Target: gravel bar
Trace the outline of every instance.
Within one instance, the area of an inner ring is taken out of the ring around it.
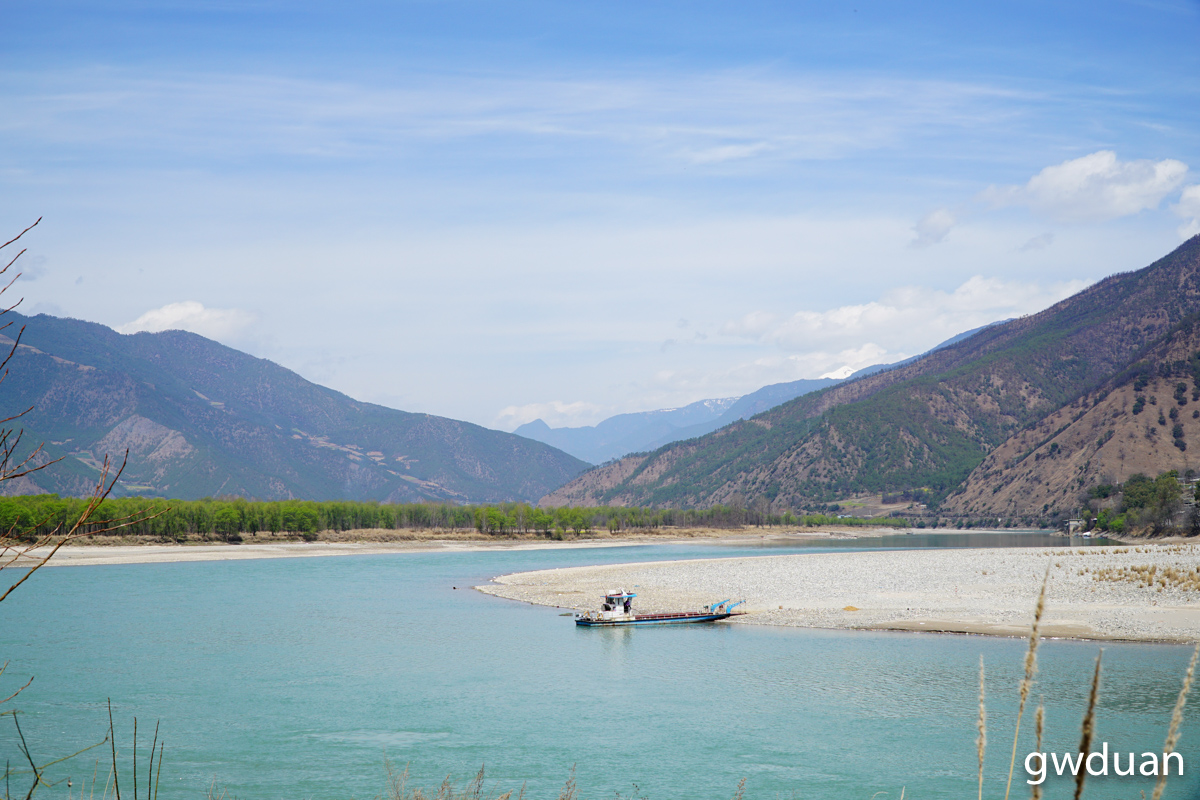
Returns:
[[[745,599],[748,616],[735,619],[731,624],[761,624],[817,628],[924,631],[1027,636],[1043,578],[1050,569],[1042,634],[1047,637],[1189,643],[1200,637],[1200,549],[1192,545],[1123,547],[1055,548],[1002,548],[847,552],[639,563],[532,571],[499,576],[477,590],[499,597],[573,610],[598,609],[603,592],[620,587],[637,593],[636,609],[643,612],[690,610],[725,598]],[[1096,570],[1153,566],[1195,576],[1196,581],[1168,581],[1166,586],[1143,587],[1132,581],[1099,580]]]

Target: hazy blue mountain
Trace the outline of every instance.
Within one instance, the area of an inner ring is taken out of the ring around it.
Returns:
[[[746,419],[804,395],[849,380],[904,366],[924,356],[955,344],[989,327],[1004,323],[998,322],[961,333],[939,344],[924,354],[897,362],[864,367],[843,379],[831,378],[805,379],[768,385],[744,396],[700,401],[681,408],[617,415],[592,426],[569,428],[552,428],[539,419],[516,428],[515,433],[553,446],[584,460],[597,464],[631,453],[653,450],[670,443],[702,436],[737,421]]]
[[[45,442],[47,456],[64,460],[27,478],[5,483],[7,492],[83,494],[96,483],[97,467],[106,453],[119,457],[128,449],[129,463],[117,492],[191,499],[222,494],[266,499],[342,499],[396,501],[443,500],[452,502],[534,500],[578,474],[587,464],[545,444],[460,421],[430,415],[409,413],[362,402],[311,382],[267,360],[256,358],[191,333],[176,331],[122,335],[102,325],[41,315],[29,318],[11,312],[1,319],[14,323],[0,335],[5,354],[22,325],[25,329],[0,392],[0,419],[33,408],[15,424],[25,430],[22,448]]]
[[[683,407],[617,415],[606,419],[594,426],[552,428],[539,419],[516,428],[515,434],[548,444],[596,465],[628,453],[644,449],[651,443],[676,432],[721,417],[739,398],[724,398],[698,401]],[[675,441],[676,436],[665,441]]]

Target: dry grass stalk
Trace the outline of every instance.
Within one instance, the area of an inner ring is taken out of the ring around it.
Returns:
[[[743,800],[745,791],[746,778],[743,777],[739,782],[737,788],[733,797],[733,800]]]
[[[978,773],[978,799],[982,800],[982,793],[984,760],[986,745],[986,719],[985,696],[985,674],[983,657],[981,653],[980,658],[979,683],[979,711],[977,723],[978,734],[977,739]]]
[[[1050,573],[1051,565],[1048,563],[1033,617],[1028,647],[1024,661],[1024,674],[1019,689],[1019,709],[1015,729],[1005,796],[1005,800],[1008,800],[1011,788],[1021,722],[1024,710],[1037,668],[1036,656],[1040,633],[1040,622],[1044,612],[1046,592]]]
[[[115,739],[111,706],[111,698],[109,698],[107,703],[110,722],[109,740],[111,744],[111,749],[113,773],[114,796],[118,800],[120,799],[119,786],[119,778],[117,772],[117,752],[115,746]]]
[[[1139,587],[1154,589],[1160,592],[1167,588],[1187,592],[1200,592],[1200,565],[1190,569],[1156,565],[1135,565],[1131,566],[1102,568],[1093,572],[1089,569],[1082,570],[1081,574],[1091,573],[1094,581],[1127,582]]]
[[[1198,656],[1200,656],[1200,643],[1194,650],[1186,672],[1183,685],[1174,708],[1164,748],[1164,764],[1152,796],[1152,800],[1160,800],[1162,793],[1165,788],[1167,773],[1165,762],[1167,754],[1174,752],[1179,737],[1183,716],[1183,712],[1194,676]]]
[[[1103,649],[1097,656],[1087,709],[1082,723],[1081,740],[1079,748],[1080,758],[1084,760],[1089,754],[1095,726],[1095,711],[1098,698],[1098,692],[1101,670],[1101,662]],[[1076,788],[1073,800],[1080,800],[1087,772],[1088,771],[1081,766],[1076,775]]]
[[[149,777],[148,776],[147,792],[146,796],[147,800],[151,800],[152,796],[154,769],[154,764],[155,750],[157,746],[159,728],[159,724],[157,721],[150,755],[150,761],[148,769]],[[161,760],[160,762],[160,771],[161,769]]]
[[[10,710],[0,716],[7,715],[12,717],[18,738],[17,749],[29,765],[29,771],[14,770],[7,761],[4,776],[6,798],[13,797],[10,783],[12,775],[32,775],[32,782],[26,795],[27,800],[32,797],[40,787],[52,788],[57,782],[50,782],[45,779],[45,773],[49,768],[69,760],[105,743],[101,742],[84,748],[69,755],[40,764],[36,762],[20,726],[17,711]],[[67,778],[69,795],[71,788],[71,780]]]
[[[391,760],[387,757],[385,751],[384,760],[385,771],[387,776],[387,792],[386,796],[387,800],[401,800],[404,796],[408,775],[408,769],[407,764],[403,772],[397,773]]]
[[[472,780],[465,785],[461,791],[456,790],[451,776],[447,776],[432,795],[419,788],[408,788],[409,768],[407,764],[402,771],[397,771],[385,753],[384,762],[385,770],[387,775],[386,800],[513,800],[513,791],[496,794],[484,790],[485,768],[481,766],[480,770]],[[516,800],[524,800],[526,786],[522,785]],[[568,785],[573,787],[574,770]]]
[[[573,764],[568,779],[560,793],[558,800],[576,800],[577,796],[576,777],[576,768]]]
[[[161,770],[163,759],[163,752],[165,748],[165,743],[161,743],[157,746],[159,747],[158,762],[158,768],[155,776],[153,796],[153,800],[157,800],[157,796],[160,784],[161,784]]]
[[[32,683],[33,679],[32,676],[27,682],[7,697],[0,701],[0,706],[8,702],[13,699],[28,687]],[[2,676],[6,670],[9,664],[7,661],[0,667],[0,676]],[[1,717],[4,714],[0,714]]]
[[[1036,745],[1035,752],[1042,752],[1042,747],[1044,728],[1044,705],[1040,701],[1035,716]],[[1032,800],[1041,800],[1042,792],[1040,784],[1033,784],[1031,795]]]
[[[214,777],[208,788],[205,796],[205,800],[226,800],[228,791],[226,787],[222,787],[218,790],[216,783],[216,778]],[[236,798],[232,798],[231,800],[236,800]]]

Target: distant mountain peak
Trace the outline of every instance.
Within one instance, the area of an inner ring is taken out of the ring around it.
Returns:
[[[743,396],[737,396],[700,401],[706,406],[715,410],[724,411],[733,406]]]
[[[821,379],[828,379],[843,380],[850,377],[856,370],[852,365],[846,365],[818,377]]]

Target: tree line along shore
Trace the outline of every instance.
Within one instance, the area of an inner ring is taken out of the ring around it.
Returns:
[[[130,497],[106,499],[81,533],[97,537],[164,543],[204,540],[238,542],[248,538],[260,540],[267,534],[282,538],[315,541],[330,532],[365,531],[431,531],[492,536],[536,536],[554,539],[598,533],[655,532],[671,529],[741,529],[747,527],[825,527],[832,526],[908,528],[909,522],[897,517],[866,518],[829,514],[767,513],[723,504],[705,509],[662,509],[609,507],[541,508],[525,503],[462,505],[427,503],[396,504],[344,501],[256,501],[241,499],[166,500],[155,498]],[[0,528],[30,542],[80,517],[87,500],[52,495],[0,496]],[[132,523],[115,531],[104,532],[108,521],[132,518]]]
[[[440,532],[491,537],[530,536],[557,539],[605,533],[660,533],[672,529],[705,529],[850,527],[951,529],[1028,527],[1024,519],[997,520],[947,519],[918,505],[879,516],[854,516],[852,506],[826,505],[815,512],[773,511],[734,503],[699,509],[599,506],[545,508],[522,502],[464,505],[445,503],[384,503],[364,501],[258,501],[235,497],[183,500],[133,496],[106,499],[83,532],[96,538],[119,537],[125,541],[177,542],[262,540],[268,536],[311,541],[348,531]],[[1088,491],[1073,528],[1111,535],[1189,536],[1200,532],[1200,508],[1194,499],[1200,488],[1192,474],[1181,479],[1173,470],[1153,479],[1135,474],[1122,484],[1094,487]],[[88,500],[44,494],[0,497],[0,529],[29,542],[79,518]],[[119,530],[104,532],[109,520],[134,520]],[[1067,519],[1056,519],[1034,526],[1067,528]]]

